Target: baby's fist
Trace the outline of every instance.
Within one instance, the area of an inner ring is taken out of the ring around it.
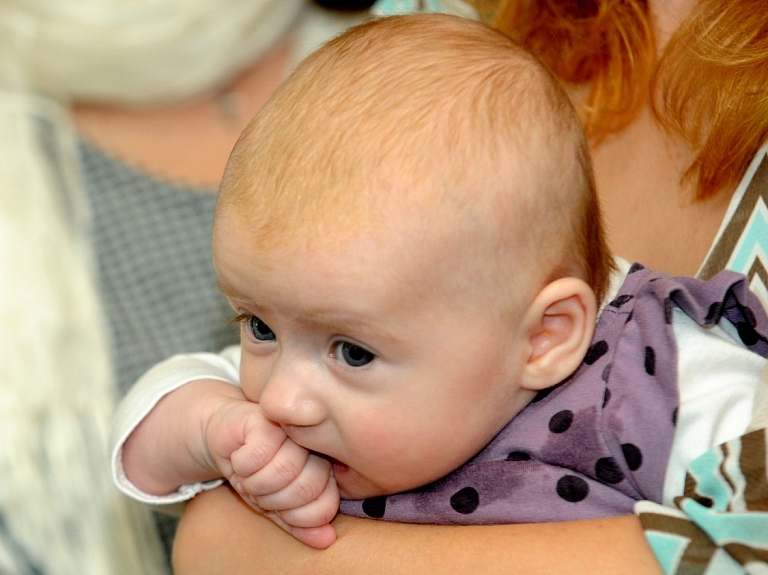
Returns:
[[[232,400],[221,405],[213,414],[207,424],[204,435],[206,450],[213,465],[224,477],[234,483],[241,474],[250,475],[261,469],[273,459],[287,438],[280,426],[266,417],[258,404],[245,400]],[[237,453],[238,471],[233,468],[232,457]]]

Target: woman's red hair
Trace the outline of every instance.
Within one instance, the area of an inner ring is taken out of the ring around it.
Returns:
[[[564,81],[571,84],[589,84],[589,92],[580,111],[589,138],[594,143],[628,125],[648,100],[661,124],[685,138],[696,152],[695,158],[685,175],[696,182],[696,198],[706,197],[735,184],[741,177],[749,162],[768,135],[768,14],[763,0],[700,0],[657,60],[647,0],[480,0],[475,3],[486,21],[518,41],[536,55]]]

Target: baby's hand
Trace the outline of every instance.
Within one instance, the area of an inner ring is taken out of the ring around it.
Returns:
[[[204,434],[207,450],[214,465],[248,504],[265,515],[305,544],[318,548],[326,548],[335,541],[336,535],[330,523],[338,510],[339,495],[329,462],[298,445],[288,438],[279,425],[265,417],[258,404],[248,401],[234,400],[219,407],[209,421]]]

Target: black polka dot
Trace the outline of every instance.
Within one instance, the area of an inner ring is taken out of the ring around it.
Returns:
[[[505,461],[528,461],[532,458],[528,453],[521,451],[513,451],[508,454]]]
[[[646,373],[652,376],[655,375],[656,359],[655,350],[649,346],[645,348],[645,358],[644,365]]]
[[[450,505],[455,511],[461,514],[471,514],[479,507],[479,494],[473,487],[465,487],[454,494],[450,499]]]
[[[755,344],[760,340],[760,336],[753,327],[746,322],[740,322],[736,324],[736,326],[739,336],[745,346],[751,346]]]
[[[753,327],[757,325],[757,323],[755,315],[751,308],[747,306],[739,306],[740,310],[743,314],[744,318],[749,324],[749,325]]]
[[[625,321],[625,324],[628,324],[633,318],[633,314],[634,310],[632,310],[628,315]]]
[[[630,268],[627,274],[631,274],[643,269],[646,267],[639,263],[633,263]]]
[[[672,324],[673,310],[674,305],[671,298],[665,298],[664,303],[664,312],[665,322],[668,326]]]
[[[551,417],[548,426],[550,431],[557,434],[562,433],[568,430],[572,423],[574,415],[572,411],[568,410],[562,410]]]
[[[611,396],[611,392],[607,387],[604,392],[604,394],[602,406],[603,408],[607,405],[609,401]]]
[[[531,401],[531,403],[536,403],[544,399],[554,391],[555,387],[546,388],[539,391]]]
[[[588,366],[593,364],[608,351],[609,348],[607,342],[602,340],[591,345],[586,354],[584,361]]]
[[[643,458],[641,450],[635,445],[631,443],[623,443],[621,446],[624,457],[630,470],[635,471],[642,466]]]
[[[610,375],[612,364],[613,363],[610,363],[605,366],[601,375],[603,381],[607,381]]]
[[[363,501],[362,506],[364,513],[370,517],[379,519],[384,516],[386,507],[386,496],[380,496],[367,499]]]
[[[678,409],[677,407],[673,410],[671,419],[673,426],[676,426],[677,424],[678,413]]]
[[[706,314],[705,323],[708,324],[716,323],[720,319],[721,315],[722,306],[720,302],[715,302],[710,305],[707,315]]]
[[[605,457],[598,460],[595,466],[596,477],[604,482],[612,485],[621,482],[624,478],[624,474],[613,457]]]
[[[624,294],[618,296],[608,304],[613,307],[619,308],[634,298],[634,296],[630,294]]]
[[[564,500],[573,503],[579,502],[585,499],[589,493],[589,487],[586,481],[578,476],[570,475],[565,475],[558,480],[556,486],[556,490],[559,497]]]

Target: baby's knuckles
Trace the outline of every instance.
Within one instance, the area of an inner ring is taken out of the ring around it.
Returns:
[[[276,469],[282,468],[284,464],[273,464],[274,457],[285,440],[286,436],[274,433],[264,433],[264,429],[252,428],[247,434],[243,445],[232,454],[232,463],[235,473],[244,478],[250,476],[271,465]],[[286,464],[283,473],[290,474],[296,466],[295,464]]]
[[[227,478],[233,473],[245,477],[262,468],[270,462],[286,437],[280,428],[274,425],[263,416],[258,405],[244,400],[234,400],[221,404],[211,417],[205,433],[206,446],[215,463]]]
[[[312,527],[319,527],[331,522],[337,514],[339,505],[339,492],[333,477],[331,476],[322,492],[319,496],[306,504],[293,509],[280,511],[278,514],[287,524],[297,527],[309,528]]]
[[[328,480],[328,472],[324,475],[321,473],[304,473],[296,478],[287,489],[290,489],[292,493],[292,499],[291,508],[299,507],[307,504],[316,499],[323,491]]]
[[[330,471],[330,464],[325,460],[315,455],[311,455],[296,477],[288,483],[285,488],[276,493],[272,493],[259,497],[254,498],[255,503],[265,509],[273,511],[281,511],[299,508],[317,501],[326,491],[331,476]]]

